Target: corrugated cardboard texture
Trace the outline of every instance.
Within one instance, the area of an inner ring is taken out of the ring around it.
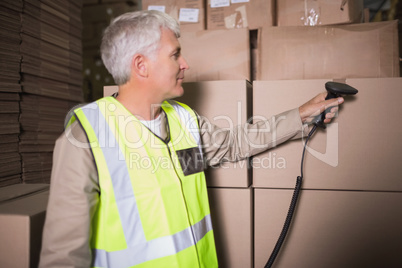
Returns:
[[[46,184],[24,184],[20,183],[20,184],[11,185],[7,187],[4,187],[0,188],[0,205],[4,203],[9,202],[16,199],[30,195],[48,190],[50,185]]]
[[[281,0],[276,2],[277,4],[277,26],[308,26],[327,25],[351,23],[358,23],[362,22],[363,14],[363,0],[346,1],[342,0]]]
[[[162,6],[165,8],[165,12],[174,18],[180,23],[180,27],[181,31],[198,31],[206,29],[205,14],[205,0],[142,0],[142,10],[148,10],[149,6]],[[198,9],[199,11],[198,22],[184,22],[179,20],[180,10],[184,8]]]
[[[252,233],[253,228],[252,213],[252,189],[208,188],[212,221],[218,258],[219,267],[226,268],[251,268],[253,260],[252,249],[253,240]]]
[[[211,0],[207,0],[207,30],[226,29],[232,29],[241,28],[256,29],[264,25],[272,26],[274,22],[274,17],[275,11],[274,6],[275,0],[252,0],[236,3],[232,3],[235,1],[231,1],[229,6],[225,7],[211,7]]]
[[[358,95],[345,97],[345,103],[341,105],[339,116],[324,130],[317,131],[310,140],[304,162],[304,176],[303,189],[331,189],[381,191],[402,191],[401,169],[402,145],[400,139],[402,132],[399,115],[395,109],[400,106],[400,101],[402,97],[402,78],[382,78],[370,79],[346,79],[346,83],[359,90]],[[324,84],[331,79],[317,80],[259,81],[253,83],[253,115],[273,115],[301,105],[319,93],[325,91]],[[274,149],[253,158],[253,187],[294,188],[296,177],[300,175],[300,165],[303,146],[304,141],[300,139],[283,144]]]
[[[249,33],[248,29],[234,29],[232,30],[218,30],[212,31],[184,32],[179,40],[182,48],[182,54],[191,68],[185,72],[184,82],[189,82],[223,80],[250,80],[250,56]]]
[[[206,118],[210,123],[226,129],[245,123],[251,115],[251,83],[244,80],[240,81],[207,81],[201,82],[183,83],[184,95],[176,100],[185,103],[195,110],[199,115]],[[205,171],[207,180],[208,186],[223,187],[248,187],[250,184],[249,167],[248,160],[244,160],[236,163],[225,163],[216,167],[210,167]]]
[[[48,190],[49,186],[42,184],[33,185],[25,184],[18,184],[2,188],[2,197],[8,197],[8,200],[2,198],[0,205],[0,267],[5,267],[32,268],[37,267],[39,260],[39,256],[41,248],[42,233],[49,192]]]
[[[279,268],[296,267],[301,268],[324,267],[328,268],[351,267],[402,267],[402,259],[400,255],[402,248],[402,232],[399,231],[402,224],[402,193],[368,192],[338,191],[322,191],[302,190],[297,208],[290,229],[273,266]],[[281,231],[288,209],[293,192],[289,190],[269,189],[255,189],[255,267],[263,267],[267,261],[273,249]]]
[[[368,23],[339,26],[324,26],[310,27],[300,26],[278,27],[263,27],[261,32],[259,69],[257,71],[257,80],[266,80],[306,79],[335,78],[358,78],[399,77],[399,63],[398,42],[397,21],[386,21],[388,22]]]

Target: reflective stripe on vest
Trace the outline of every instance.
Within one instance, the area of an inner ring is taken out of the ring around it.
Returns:
[[[121,160],[126,157],[121,148],[102,111],[101,102],[98,101],[76,110],[76,115],[86,131],[88,137],[94,154],[96,165],[104,163],[107,167],[101,167],[110,174],[110,179],[113,193],[109,194],[114,196],[116,205],[120,219],[122,231],[127,245],[124,249],[109,251],[97,248],[93,250],[93,265],[96,267],[129,267],[162,257],[173,255],[181,251],[197,244],[206,234],[212,230],[212,226],[209,213],[197,222],[182,230],[172,234],[147,240],[144,231],[132,184],[128,167],[121,164]],[[196,115],[190,113],[185,107],[170,102],[169,106],[174,108],[177,113],[180,120],[191,135],[201,154],[199,132],[192,131],[199,126],[194,124],[195,120],[189,120]],[[114,146],[105,146],[105,142],[109,145],[116,145]],[[173,149],[174,145],[169,145],[169,148]],[[87,128],[89,123],[92,128]],[[105,159],[99,159],[102,155]],[[101,193],[103,189],[101,186]]]
[[[203,220],[184,230],[171,236],[163,237],[149,241],[144,241],[136,245],[120,251],[108,252],[104,250],[94,249],[92,251],[94,255],[94,267],[130,267],[150,260],[175,254],[193,245],[203,238],[206,233],[212,230],[212,225],[210,215],[207,215]],[[193,234],[195,237],[195,243],[193,243]]]

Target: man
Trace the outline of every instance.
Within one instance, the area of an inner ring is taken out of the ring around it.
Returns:
[[[105,31],[101,46],[102,60],[120,88],[117,96],[104,98],[75,110],[65,132],[56,142],[51,181],[51,188],[43,239],[40,267],[218,267],[217,262],[205,180],[203,169],[205,163],[212,165],[225,161],[235,161],[246,158],[270,148],[274,136],[276,144],[303,136],[303,124],[308,122],[327,107],[333,107],[324,123],[329,123],[337,111],[337,105],[343,102],[342,98],[326,101],[324,92],[300,107],[280,114],[286,120],[279,120],[275,127],[277,133],[258,132],[267,122],[248,124],[234,130],[220,130],[198,115],[189,106],[170,100],[183,94],[182,84],[184,73],[189,67],[182,55],[178,39],[180,35],[179,26],[175,20],[163,13],[155,11],[139,11],[125,14],[115,19]],[[256,142],[266,144],[265,148],[252,148]]]

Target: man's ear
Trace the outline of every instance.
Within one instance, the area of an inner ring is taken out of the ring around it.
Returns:
[[[142,77],[147,77],[148,75],[148,62],[146,57],[140,54],[135,54],[133,57],[131,67],[133,72],[139,76]]]

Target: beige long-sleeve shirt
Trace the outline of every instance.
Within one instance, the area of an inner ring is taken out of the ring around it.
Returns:
[[[91,252],[90,247],[91,229],[90,222],[97,208],[100,191],[97,172],[93,156],[89,147],[85,145],[87,141],[86,134],[80,125],[76,122],[57,139],[54,151],[49,201],[44,229],[40,262],[40,267],[89,267],[91,263]],[[240,125],[233,129],[221,129],[211,123],[205,118],[198,116],[204,157],[207,165],[215,165],[223,161],[238,161],[267,150],[288,140],[302,137],[304,133],[298,109],[293,109],[256,123]],[[162,113],[161,136],[163,140],[166,136],[166,116]]]

